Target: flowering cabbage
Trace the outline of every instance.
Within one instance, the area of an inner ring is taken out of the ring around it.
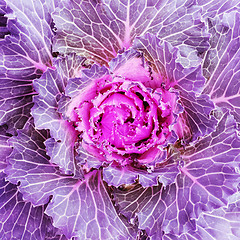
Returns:
[[[159,239],[196,239],[200,240],[213,239],[236,240],[240,238],[238,227],[240,210],[239,205],[240,140],[239,136],[240,116],[239,52],[240,46],[240,1],[219,0],[215,1],[139,0],[97,0],[29,1],[0,0],[0,107],[0,177],[0,228],[1,239],[49,239],[93,239],[127,239],[132,240]]]

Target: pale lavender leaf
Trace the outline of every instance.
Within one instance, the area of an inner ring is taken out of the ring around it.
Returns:
[[[0,15],[3,16],[6,14],[13,12],[12,11],[7,5],[5,0],[0,0]]]
[[[210,44],[211,46],[209,50],[207,51],[203,66],[203,72],[205,76],[208,80],[205,86],[204,93],[209,95],[214,103],[218,106],[222,108],[230,109],[232,113],[236,119],[239,124],[240,122],[240,84],[239,82],[240,72],[240,13],[239,12],[233,12],[225,14],[219,17],[218,15],[215,19],[209,19],[208,24],[209,32],[211,33]]]
[[[137,1],[128,1],[106,0],[100,1],[86,0],[88,1],[78,0],[74,2],[66,0],[60,3],[54,14],[54,20],[58,29],[54,49],[63,53],[76,52],[96,61],[100,63],[107,63],[116,56],[118,52],[130,47],[135,37],[150,32],[167,41],[171,42],[174,46],[179,45],[183,52],[183,57],[185,57],[185,47],[189,47],[195,54],[204,52],[208,47],[208,35],[205,30],[205,26],[201,19],[200,12],[201,8],[195,5],[194,2],[184,1],[179,2],[170,0],[161,1],[159,0],[154,2],[145,0]]]
[[[162,185],[155,186],[146,188],[143,187],[139,184],[133,184],[131,185],[121,186],[118,188],[114,188],[113,197],[114,195],[114,200],[119,208],[119,212],[125,216],[130,222],[130,220],[135,218],[137,213],[147,204],[152,197],[152,196],[158,194],[160,190],[161,192],[162,186]]]
[[[176,235],[170,234],[165,234],[162,236],[162,240],[179,240],[179,239]],[[200,240],[202,239],[197,239]]]
[[[202,211],[210,211],[223,206],[227,205],[229,196],[238,190],[237,189],[236,183],[239,178],[239,173],[234,169],[239,165],[240,157],[240,141],[236,131],[236,125],[232,116],[226,113],[222,118],[215,132],[199,141],[195,146],[187,147],[183,153],[183,160],[186,164],[181,169],[181,174],[177,176],[176,190],[176,194],[171,206],[177,212],[172,215],[167,213],[163,225],[163,230],[167,233],[171,233],[180,234],[189,230],[195,230],[195,224],[193,219],[198,218]],[[148,205],[143,210],[139,215],[140,227],[144,229],[148,227],[151,232],[155,229],[150,225],[151,221],[159,219],[157,214],[157,210],[152,212],[150,206],[157,208],[163,203],[163,199],[159,197],[158,202],[154,203],[150,201]],[[163,190],[162,195],[165,194]]]
[[[132,229],[126,227],[116,213],[114,208],[103,183],[101,179],[101,174],[98,170],[90,174],[85,181],[76,183],[77,184],[63,188],[56,189],[54,195],[53,200],[49,205],[46,211],[48,215],[52,216],[56,227],[63,229],[63,231],[67,237],[75,236],[79,239],[133,239],[135,234]]]
[[[137,166],[132,166],[128,165],[124,166],[119,166],[114,162],[107,167],[103,167],[103,178],[109,185],[118,186],[125,184],[131,184],[137,181],[144,187],[159,185],[157,184],[162,183],[164,187],[174,182],[177,175],[179,173],[178,162],[180,160],[178,154],[174,154],[162,163],[154,166],[145,166],[145,169]],[[166,158],[166,155],[164,153],[163,158]]]
[[[38,96],[33,97],[34,105],[32,109],[32,114],[34,118],[35,124],[38,129],[50,129],[51,139],[46,140],[46,145],[48,154],[51,158],[51,162],[55,163],[66,173],[73,173],[77,176],[77,171],[74,164],[74,145],[78,133],[75,130],[71,122],[66,121],[62,116],[61,111],[58,111],[58,103],[64,93],[68,79],[71,77],[79,76],[82,63],[84,59],[75,55],[73,55],[56,60],[55,64],[56,70],[49,69],[43,74],[41,78],[34,81],[34,89],[38,92]]]
[[[8,35],[4,40],[1,41],[0,70],[0,94],[1,98],[0,103],[1,108],[0,115],[0,123],[3,124],[7,123],[9,127],[8,132],[15,134],[15,129],[22,128],[27,120],[30,116],[30,110],[32,106],[32,95],[35,93],[32,86],[32,80],[40,76],[41,71],[37,70],[28,57],[23,55],[28,53],[23,51],[19,45],[19,40]]]
[[[238,203],[235,207],[233,204],[230,204],[228,208],[222,208],[212,211],[214,212],[208,213],[202,213],[197,221],[198,229],[197,233],[203,238],[201,239],[208,239],[215,240],[213,239],[226,240],[237,240],[240,238],[240,234],[238,226],[240,222],[240,214],[239,201]]]
[[[201,237],[197,232],[193,231],[190,233],[183,234],[178,238],[176,239],[181,240],[205,240],[201,238]]]
[[[76,161],[78,165],[85,165],[86,163],[92,168],[96,168],[98,169],[102,166],[102,162],[98,160],[95,156],[92,155],[83,148],[81,142],[78,147],[77,145],[78,145],[77,143],[75,147],[77,147],[76,150],[77,155],[75,157]]]
[[[201,93],[205,82],[205,80],[201,73],[200,65],[196,67],[184,68],[177,60],[178,52],[178,48],[174,47],[166,41],[161,40],[152,34],[147,34],[141,37],[137,37],[134,42],[133,48],[143,53],[146,59],[151,62],[152,67],[156,74],[152,76],[157,79],[155,81],[159,80],[159,87],[162,82],[167,89],[171,87],[179,86],[186,91],[194,93]]]
[[[137,171],[131,171],[128,167],[116,166],[109,166],[103,168],[103,179],[109,184],[107,185],[119,186],[123,184],[131,184],[135,182],[137,178],[138,174]]]
[[[30,124],[29,129],[19,130],[17,137],[12,137],[11,142],[14,147],[14,149],[8,160],[9,165],[6,171],[9,180],[14,183],[20,182],[19,188],[26,200],[31,201],[34,205],[44,204],[49,201],[50,196],[53,196],[46,210],[47,214],[53,217],[53,225],[61,229],[67,238],[76,237],[76,239],[131,239],[136,235],[135,230],[126,222],[119,217],[112,203],[101,177],[101,171],[95,171],[91,172],[85,176],[85,180],[75,179],[70,176],[61,174],[57,167],[50,163],[43,143],[48,136],[48,132],[43,130],[37,132]]]
[[[176,154],[167,159],[163,164],[157,167],[154,167],[151,171],[139,172],[139,183],[144,187],[156,185],[159,183],[163,184],[164,187],[174,182],[175,182],[176,177],[179,172],[179,167],[178,165],[180,161],[180,157]]]
[[[183,107],[187,117],[186,121],[191,130],[191,136],[186,135],[184,140],[187,142],[191,141],[192,142],[196,140],[200,136],[204,136],[207,134],[211,133],[215,128],[217,121],[213,115],[211,115],[212,110],[214,109],[214,105],[211,101],[208,95],[202,94],[197,96],[194,94],[190,92],[190,93],[181,88],[177,86],[175,88],[179,89],[180,95],[180,101]]]
[[[51,237],[53,236],[47,237],[46,236],[45,240],[70,240],[68,239],[67,239],[65,235],[61,234],[62,235],[58,235]]]
[[[51,193],[52,189],[59,187],[57,186],[65,185],[62,183],[67,181],[67,179],[74,182],[78,181],[73,179],[69,176],[63,176],[57,167],[49,162],[49,156],[47,156],[44,143],[43,142],[50,137],[49,132],[45,130],[35,130],[33,125],[30,124],[26,125],[24,130],[18,130],[18,136],[12,137],[9,141],[11,146],[13,146],[13,150],[11,154],[7,159],[8,165],[4,172],[7,174],[7,179],[16,185],[20,180],[21,184],[19,188],[23,194],[24,198],[36,205],[46,204],[49,200]]]
[[[51,225],[48,230],[44,240],[69,240],[62,232],[60,229],[56,228],[52,225],[53,224],[52,222],[52,218],[48,216],[50,218],[51,222]],[[70,239],[73,240],[75,239]]]

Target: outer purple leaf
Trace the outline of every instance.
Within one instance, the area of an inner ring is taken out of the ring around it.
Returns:
[[[114,209],[111,201],[101,179],[101,172],[97,171],[89,175],[86,180],[81,183],[78,183],[69,187],[55,190],[55,196],[47,209],[47,214],[53,217],[55,226],[63,230],[67,237],[75,236],[79,239],[133,239],[135,234],[123,224]]]
[[[39,77],[52,63],[51,46],[51,39],[53,35],[50,25],[52,21],[48,8],[44,1],[14,1],[10,0],[6,2],[13,11],[13,14],[8,14],[8,28],[12,36],[7,35],[0,43],[0,98],[1,96],[0,104],[1,108],[0,115],[0,124],[7,124],[9,127],[8,131],[15,134],[15,129],[22,128],[27,120],[30,116],[30,109],[32,106],[32,95],[35,93],[32,87],[32,80]],[[18,19],[13,19],[16,15]]]
[[[23,56],[24,52],[21,54],[13,50],[16,48],[20,51],[18,44],[19,44],[18,40],[9,36],[1,42],[0,69],[0,84],[1,88],[0,93],[1,98],[0,103],[1,108],[0,113],[0,123],[3,124],[7,123],[9,127],[8,132],[15,134],[15,129],[22,128],[27,120],[30,116],[30,110],[32,106],[32,96],[34,93],[32,86],[32,80],[39,76],[40,72],[34,67],[30,60],[27,59]]]
[[[54,19],[57,29],[57,36],[54,49],[63,53],[76,52],[94,59],[101,63],[108,63],[112,58],[116,57],[118,50],[127,49],[131,46],[134,37],[150,32],[172,43],[175,46],[179,44],[184,56],[186,47],[189,51],[198,49],[199,53],[205,51],[208,47],[207,40],[208,36],[205,32],[205,24],[201,22],[200,7],[194,5],[194,1],[180,1],[167,0],[163,1],[159,0],[154,2],[145,0],[124,1],[112,0],[113,1],[105,0],[99,1],[89,0],[85,1],[81,0],[74,1],[64,0],[59,5],[54,14]]]
[[[239,80],[240,76],[240,14],[237,12],[232,12],[213,19],[209,19],[208,22],[209,31],[212,35],[210,41],[211,47],[207,53],[205,58],[204,65],[204,74],[208,80],[205,86],[204,92],[210,96],[212,100],[217,106],[222,107],[229,109],[236,119],[239,124],[240,122],[240,84]]]
[[[66,175],[61,174],[57,167],[50,163],[43,143],[48,135],[46,131],[37,131],[30,125],[29,129],[19,130],[17,137],[12,137],[11,142],[14,147],[14,150],[8,159],[9,165],[6,171],[9,180],[14,183],[20,181],[19,188],[26,200],[30,200],[35,205],[44,204],[49,201],[50,196],[54,196],[46,209],[47,214],[53,217],[53,225],[61,229],[67,238],[76,237],[76,239],[131,239],[136,235],[131,227],[124,224],[118,215],[112,203],[101,177],[101,171],[94,171],[86,175],[85,180],[78,180]]]
[[[83,58],[72,55],[63,59],[58,59],[55,64],[56,70],[49,69],[43,74],[41,78],[34,81],[34,89],[38,92],[38,96],[34,97],[34,106],[32,109],[32,114],[34,118],[35,124],[38,129],[50,129],[51,138],[46,141],[46,145],[48,154],[51,158],[51,162],[55,163],[66,173],[72,173],[77,174],[74,162],[74,145],[77,135],[77,133],[71,123],[63,119],[61,114],[58,111],[58,102],[64,93],[67,82],[70,77],[78,76],[81,65],[84,60]]]
[[[115,199],[120,212],[130,220],[128,221],[135,221],[139,222],[139,228],[145,230],[148,236],[156,240],[160,238],[161,240],[162,233],[168,223],[173,229],[176,228],[176,223],[177,208],[175,203],[176,199],[176,188],[175,184],[171,184],[164,189],[162,185],[145,188],[141,187],[141,185],[137,185],[127,191],[127,189],[123,189],[123,191],[116,191],[115,195]],[[190,220],[186,227],[190,228],[194,226],[194,221]],[[179,218],[180,223],[178,224],[182,224],[182,219]],[[186,228],[184,224],[180,227]],[[143,223],[146,221],[144,225]]]
[[[211,101],[208,95],[201,95],[197,96],[194,94],[186,91],[177,86],[175,87],[179,89],[180,97],[180,101],[182,105],[184,108],[184,112],[187,114],[183,116],[183,117],[187,123],[191,131],[191,135],[186,134],[184,137],[187,142],[189,142],[189,140],[194,141],[200,136],[203,136],[212,132],[215,128],[217,122],[215,118],[211,115],[211,111],[214,109],[214,105]]]
[[[139,50],[144,53],[146,58],[150,61],[157,74],[153,74],[153,79],[156,78],[152,82],[154,88],[158,84],[164,84],[167,89],[174,88],[178,90],[180,95],[180,101],[185,110],[185,114],[183,117],[190,127],[192,140],[193,141],[198,137],[211,133],[214,129],[216,121],[210,114],[214,107],[213,103],[210,101],[208,96],[204,95],[196,95],[196,93],[201,93],[205,80],[202,75],[200,66],[189,68],[184,68],[181,64],[177,62],[177,57],[178,49],[172,47],[168,42],[161,42],[156,36],[147,33],[144,37],[137,38],[134,44],[134,48]],[[185,141],[190,139],[189,133],[184,135]]]
[[[25,202],[22,198],[22,194],[18,190],[17,186],[8,182],[4,180],[5,175],[2,173],[0,173],[0,234],[2,240],[17,240],[21,239],[38,240],[44,240],[55,235],[56,229],[52,226],[51,219],[44,212],[46,206],[42,205],[42,206],[35,207],[29,202]]]
[[[238,240],[240,237],[239,225],[240,221],[240,207],[239,194],[238,192],[236,201],[228,205],[228,207],[222,207],[213,211],[209,213],[204,212],[200,214],[200,218],[196,221],[197,225],[197,232],[190,232],[181,236],[179,239],[183,240],[186,239],[191,239],[204,240],[206,239],[213,240],[217,239],[222,240]]]
[[[2,172],[5,168],[7,165],[6,161],[6,157],[11,154],[12,149],[9,145],[7,141],[10,137],[12,135],[10,135],[6,133],[7,129],[6,125],[4,126],[5,125],[1,126],[0,127],[0,172]]]
[[[160,190],[161,192],[162,186],[162,185],[155,186],[146,188],[143,187],[139,184],[135,184],[130,185],[126,185],[126,187],[122,186],[118,188],[114,188],[113,196],[116,203],[119,208],[119,212],[125,216],[130,221],[135,218],[136,214],[147,204],[152,197],[153,195],[158,194]]]
[[[9,34],[9,32],[6,26],[7,20],[6,16],[5,18],[1,13],[0,16],[0,38],[4,38],[5,35]]]
[[[226,12],[230,12],[234,10],[235,9],[240,9],[240,4],[238,0],[230,0],[232,1],[224,0],[209,0],[211,1],[205,0],[196,0],[197,4],[202,7],[202,16],[205,18],[209,17],[213,18],[217,15],[222,15]]]
[[[11,17],[16,17],[18,19],[15,21],[9,21],[9,28],[11,32],[18,35],[22,37],[22,38],[19,44],[27,53],[29,58],[35,61],[35,66],[45,71],[47,66],[51,66],[52,60],[51,49],[51,45],[53,34],[51,27],[52,20],[51,13],[54,9],[51,9],[50,6],[52,1],[48,1],[48,3],[44,0],[32,1],[34,0],[26,1],[27,0],[20,1],[8,0],[7,4],[13,11],[13,16]]]
[[[122,213],[128,217],[132,217],[134,215],[128,215],[137,213],[140,228],[146,230],[147,234],[155,239],[160,231],[162,230],[167,234],[179,235],[185,232],[196,229],[195,219],[199,217],[202,212],[207,211],[211,211],[220,207],[227,205],[229,196],[237,191],[237,184],[239,180],[239,174],[235,169],[239,167],[240,155],[240,140],[237,134],[235,123],[233,117],[226,113],[221,119],[215,132],[203,138],[194,146],[187,147],[183,153],[183,160],[185,163],[181,168],[181,174],[177,175],[176,184],[168,185],[165,189],[159,186],[157,192],[153,188],[141,188],[125,194],[120,194],[120,197],[116,195],[118,204]],[[151,193],[145,194],[147,192]]]

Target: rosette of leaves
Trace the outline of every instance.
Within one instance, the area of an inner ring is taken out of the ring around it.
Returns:
[[[239,67],[239,1],[228,2],[224,0],[205,2],[167,0],[163,1],[68,0],[58,1],[0,1],[0,64],[1,102],[0,123],[1,159],[0,232],[3,239],[168,239],[239,239],[240,235],[236,225],[240,221],[239,196],[238,192],[240,151],[239,128]]]

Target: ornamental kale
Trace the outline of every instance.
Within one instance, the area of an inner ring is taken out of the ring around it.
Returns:
[[[58,240],[108,240],[128,239],[133,240],[191,240],[236,240],[240,239],[239,227],[240,221],[240,196],[239,192],[240,162],[240,5],[238,0],[197,1],[191,0],[59,0],[0,0],[0,157],[0,239],[5,240]]]

